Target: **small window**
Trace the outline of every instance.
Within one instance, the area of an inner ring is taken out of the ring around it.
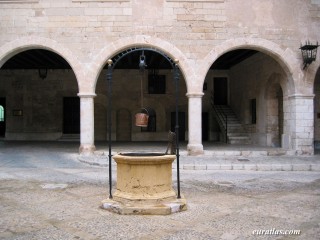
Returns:
[[[4,122],[4,110],[3,106],[0,105],[0,122]]]
[[[141,128],[141,132],[156,132],[156,116],[149,116],[148,122],[148,126],[145,128]]]
[[[251,110],[251,122],[252,124],[256,124],[256,99],[252,99],[250,100]]]
[[[148,93],[151,94],[165,94],[166,92],[166,79],[165,75],[148,74]]]

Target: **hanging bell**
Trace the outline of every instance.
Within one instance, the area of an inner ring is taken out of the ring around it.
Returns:
[[[135,125],[141,127],[146,127],[148,126],[148,122],[149,116],[147,109],[143,108],[139,114],[138,112],[135,116]]]
[[[148,125],[148,120],[149,116],[145,113],[137,113],[135,116],[135,122],[136,120],[135,125],[138,126],[143,127],[147,127]]]

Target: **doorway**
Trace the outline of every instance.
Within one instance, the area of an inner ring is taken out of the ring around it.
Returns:
[[[6,123],[6,99],[4,98],[0,98],[0,137],[5,137]]]
[[[80,134],[80,98],[78,97],[64,97],[63,100],[63,134]]]
[[[228,105],[228,79],[225,77],[216,77],[213,79],[214,83],[214,87],[213,91],[214,97],[214,105]]]
[[[209,116],[208,112],[203,112],[202,115],[202,141],[208,141],[209,139]]]

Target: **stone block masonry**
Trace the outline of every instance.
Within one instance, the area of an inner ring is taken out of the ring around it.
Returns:
[[[73,82],[74,86],[59,90],[51,85],[46,87],[56,90],[56,106],[52,106],[51,113],[63,108],[57,99],[63,96],[80,96],[82,103],[81,116],[81,149],[95,150],[94,139],[104,140],[106,135],[105,126],[105,91],[103,69],[108,59],[129,48],[139,46],[156,48],[173,59],[178,59],[181,72],[181,111],[185,112],[185,121],[189,155],[203,155],[202,133],[203,125],[202,112],[208,113],[210,120],[208,132],[213,136],[219,136],[208,96],[214,89],[213,78],[224,77],[228,80],[227,102],[236,112],[242,123],[246,124],[255,143],[261,146],[279,146],[299,154],[314,154],[314,140],[319,140],[319,121],[314,119],[319,108],[317,104],[319,97],[319,60],[311,64],[307,70],[302,70],[300,43],[308,40],[315,42],[320,40],[319,2],[314,0],[268,1],[251,0],[247,1],[201,0],[156,0],[152,1],[116,0],[31,1],[8,1],[0,1],[0,67],[9,59],[23,51],[31,49],[45,49],[56,53],[65,59],[70,65],[75,77],[61,77],[68,83]],[[31,117],[35,114],[35,106],[28,101],[39,92],[45,92],[42,86],[32,91],[24,85],[23,92],[17,92],[17,104],[8,103],[8,112],[17,107],[26,106],[25,115],[19,119],[7,116],[7,133],[26,136],[25,127],[35,120]],[[155,106],[159,119],[166,119],[157,128],[159,132],[152,137],[154,141],[171,127],[169,116],[174,108],[171,85],[167,84],[166,94],[161,98],[148,98],[150,105]],[[212,69],[213,64],[222,56],[238,49],[249,49],[259,51],[255,55],[228,69]],[[120,110],[128,112],[131,117],[138,104],[131,96],[133,85],[122,81],[118,88],[128,88],[127,92],[117,93],[118,104],[114,110],[113,121],[118,122],[117,114]],[[250,123],[251,110],[248,103],[252,98],[257,100],[257,123]],[[0,85],[0,97],[12,96],[14,90],[8,83]],[[50,130],[55,137],[61,132],[61,117]],[[12,75],[6,82],[15,82],[19,79],[17,70],[12,70]],[[124,81],[129,74],[125,69],[117,77]],[[144,135],[136,129],[131,131],[132,136]],[[36,133],[49,128],[44,125],[37,128]],[[117,135],[117,128],[115,124],[112,134],[114,140]],[[279,88],[282,93],[282,100],[277,99]],[[91,96],[89,100],[83,100],[83,96]],[[47,122],[45,114],[41,122]],[[203,87],[205,82],[208,87],[206,91]],[[129,80],[134,79],[134,73]]]

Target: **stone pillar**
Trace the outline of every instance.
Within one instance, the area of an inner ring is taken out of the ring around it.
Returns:
[[[283,133],[281,137],[281,147],[288,150],[292,150],[291,137],[290,138],[291,129],[294,124],[294,122],[291,116],[292,116],[291,111],[292,107],[291,106],[291,102],[288,96],[284,96],[283,99]]]
[[[80,146],[79,150],[80,154],[90,154],[94,152],[95,151],[94,138],[94,100],[95,94],[85,94],[79,93],[78,95],[80,98]]]
[[[187,144],[188,155],[198,155],[203,154],[202,135],[202,99],[203,93],[187,93],[188,101],[188,146]]]
[[[313,100],[315,95],[309,95],[295,94],[288,97],[291,103],[292,113],[293,119],[291,129],[291,141],[293,150],[295,150],[296,155],[310,155],[314,154],[314,104]]]

